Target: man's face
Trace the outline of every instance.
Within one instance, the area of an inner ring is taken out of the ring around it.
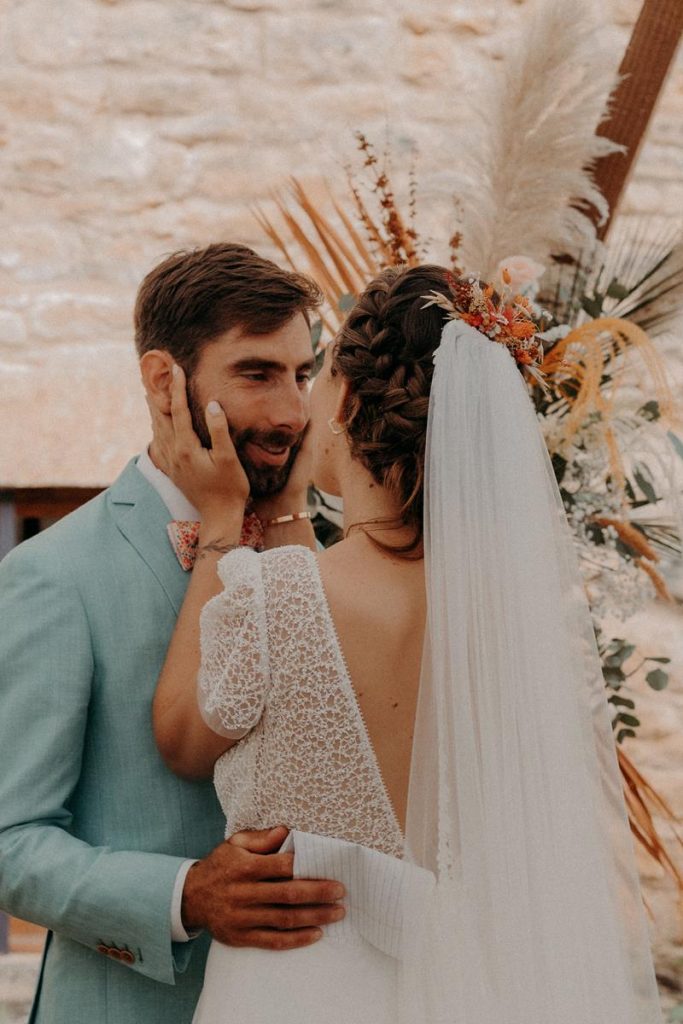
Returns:
[[[314,364],[309,327],[303,315],[298,313],[287,324],[268,335],[248,335],[235,328],[207,344],[202,350],[197,367],[188,382],[188,399],[194,428],[204,448],[212,447],[203,412],[211,399],[219,402],[226,414],[233,443],[249,480],[252,498],[264,498],[279,492],[285,485],[300,446],[309,415],[309,382]]]

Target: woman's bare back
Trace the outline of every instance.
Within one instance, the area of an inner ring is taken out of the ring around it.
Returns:
[[[321,553],[318,558],[321,577],[347,667],[387,790],[400,824],[404,828],[413,733],[423,645],[426,610],[423,561],[400,558],[382,552],[366,537],[358,535]]]

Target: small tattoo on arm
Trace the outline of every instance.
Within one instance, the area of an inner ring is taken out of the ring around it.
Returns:
[[[209,542],[198,547],[196,557],[197,561],[206,557],[212,553],[218,553],[222,555],[226,554],[238,548],[241,545],[233,543],[227,543],[219,539],[218,540]]]

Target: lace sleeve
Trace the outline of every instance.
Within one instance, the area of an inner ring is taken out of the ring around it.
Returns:
[[[224,556],[218,564],[218,572],[225,589],[205,605],[200,621],[201,663],[198,679],[198,701],[203,718],[214,732],[231,739],[240,739],[257,724],[262,714],[270,675],[268,656],[265,603],[259,554],[248,548],[240,548]]]

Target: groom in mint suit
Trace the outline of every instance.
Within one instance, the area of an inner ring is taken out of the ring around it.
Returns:
[[[338,893],[331,883],[291,881],[291,857],[275,852],[285,833],[248,834],[222,843],[225,824],[209,780],[180,780],[163,763],[152,738],[150,702],[190,575],[168,537],[173,507],[184,500],[153,460],[153,451],[131,461],[108,491],[9,554],[0,566],[0,909],[48,928],[48,935],[31,1022],[47,1024],[189,1024],[201,986],[209,932],[223,942],[280,949],[313,941],[311,926],[328,922]],[[215,370],[210,361],[229,351],[232,337],[253,342],[256,363],[261,336],[274,340],[287,325],[299,323],[299,353],[316,296],[312,283],[282,270],[243,247],[225,244],[171,256],[145,278],[136,307],[136,339],[147,392],[163,411],[164,392],[174,361],[186,369],[197,430],[205,433],[197,402]],[[258,506],[279,512],[308,412],[298,373],[284,358],[276,379],[270,377],[267,390],[227,368],[224,405]],[[259,899],[259,885],[272,876],[282,879],[282,898],[275,905]],[[292,448],[286,471],[273,471],[266,453],[276,444]]]

